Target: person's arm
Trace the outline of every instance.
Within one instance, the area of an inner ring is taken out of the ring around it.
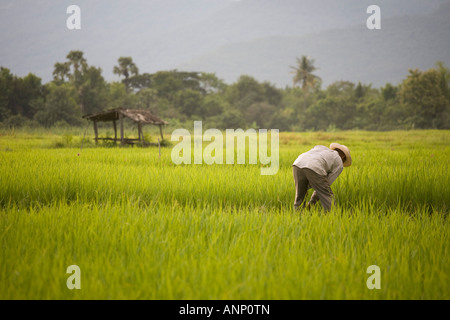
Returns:
[[[328,174],[327,179],[329,183],[330,187],[332,184],[337,178],[343,170],[343,166],[338,166],[337,169]],[[308,203],[309,206],[314,205],[318,200],[319,202],[319,197],[316,191],[314,191]]]
[[[343,166],[340,166],[336,168],[337,169],[328,174],[327,178],[330,186],[332,185],[332,184],[337,178],[341,173],[343,170]]]

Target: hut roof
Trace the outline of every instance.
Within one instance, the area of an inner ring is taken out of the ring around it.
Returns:
[[[132,120],[137,123],[145,124],[162,125],[167,125],[167,122],[159,118],[147,110],[117,108],[115,109],[106,110],[101,112],[84,115],[83,118],[94,121],[111,121],[118,120],[121,114],[126,117],[130,118]]]

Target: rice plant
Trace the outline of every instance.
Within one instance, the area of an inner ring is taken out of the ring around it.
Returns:
[[[63,139],[60,135],[17,133],[13,136],[0,134],[0,299],[11,299],[446,299],[450,297],[448,270],[449,258],[449,182],[450,131],[419,131],[388,133],[372,133],[352,131],[327,133],[280,133],[280,168],[275,176],[262,176],[259,165],[175,165],[171,160],[169,147],[163,147],[160,158],[158,148],[80,147],[81,137],[73,134],[69,145],[57,147],[54,142]],[[345,170],[332,186],[338,204],[327,214],[318,206],[307,212],[293,211],[294,189],[291,164],[299,154],[318,144],[328,145],[336,141],[350,146],[354,164]],[[81,271],[81,290],[68,290],[66,268],[77,264]],[[370,275],[366,269],[371,265],[378,265],[381,271],[381,289],[368,289],[366,282]]]

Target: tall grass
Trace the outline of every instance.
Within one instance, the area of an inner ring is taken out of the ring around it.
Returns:
[[[80,150],[79,145],[55,149],[52,136],[22,133],[0,136],[0,298],[5,299],[449,299],[448,252],[449,235],[448,206],[450,197],[448,171],[450,148],[447,130],[418,132],[378,133],[351,132],[286,134],[280,135],[280,170],[275,176],[261,176],[259,165],[173,165],[169,148],[163,148],[160,160],[157,148],[91,148]],[[318,206],[309,212],[294,212],[292,207],[294,192],[291,166],[296,157],[316,144],[328,145],[335,140],[350,147],[354,164],[345,170],[332,186],[338,205],[327,215]],[[68,290],[66,268],[74,263],[81,268],[81,290]],[[366,268],[377,264],[381,271],[381,290],[368,290]],[[81,138],[75,135],[72,142]]]
[[[418,211],[413,217],[394,209],[389,213],[373,211],[355,213],[334,211],[329,214],[313,212],[300,216],[274,210],[263,212],[257,209],[227,210],[161,205],[136,209],[132,203],[117,205],[108,203],[86,206],[61,204],[25,211],[14,206],[2,212],[2,230],[1,297],[9,299],[35,298],[48,299],[323,299],[448,299],[448,223],[442,215]],[[81,267],[81,290],[67,290],[65,269],[73,263]],[[366,288],[367,267],[374,264],[381,268],[381,290],[370,290]]]
[[[163,148],[161,159],[157,148],[93,148],[82,150],[75,148],[56,149],[26,148],[22,150],[10,144],[6,151],[1,153],[2,173],[0,180],[0,206],[5,207],[15,203],[26,207],[33,204],[46,205],[56,201],[90,203],[108,200],[121,202],[131,198],[145,203],[156,201],[169,204],[175,201],[181,204],[234,206],[243,207],[261,206],[281,208],[291,205],[293,196],[292,162],[300,153],[308,150],[313,144],[306,147],[282,146],[280,153],[280,171],[274,176],[261,176],[259,165],[174,165],[171,160],[170,148]],[[348,208],[360,202],[373,203],[386,209],[400,205],[405,209],[413,210],[425,206],[448,213],[449,186],[449,145],[436,148],[426,147],[410,149],[352,148],[353,165],[344,171],[333,186],[339,205]]]

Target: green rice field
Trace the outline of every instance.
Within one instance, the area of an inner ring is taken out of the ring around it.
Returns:
[[[334,132],[279,133],[279,171],[274,175],[260,175],[261,164],[173,164],[171,157],[172,145],[161,147],[122,147],[105,144],[94,145],[91,138],[83,139],[83,133],[28,132],[0,131],[0,299],[152,299],[164,300],[205,299],[288,300],[317,299],[450,299],[450,225],[449,221],[450,195],[450,131]],[[299,154],[319,144],[329,146],[333,141],[350,147],[353,162],[332,185],[337,204],[328,214],[322,211],[319,203],[311,211],[297,212],[292,208],[295,194],[291,165]],[[67,267],[79,265],[81,289],[69,289]],[[380,289],[369,289],[367,267],[378,265]]]

